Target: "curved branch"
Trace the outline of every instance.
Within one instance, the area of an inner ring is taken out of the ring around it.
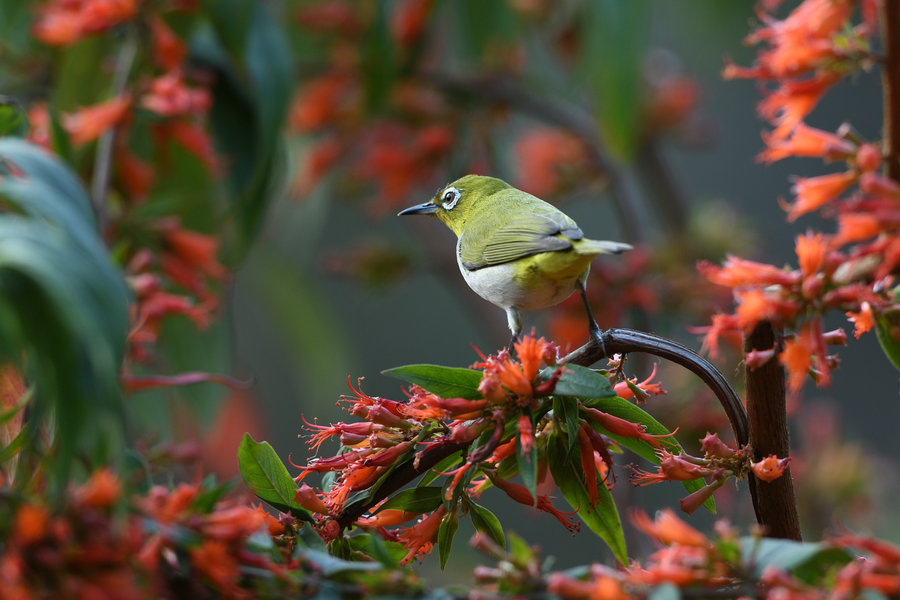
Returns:
[[[747,413],[738,395],[721,372],[709,361],[685,346],[672,340],[651,334],[627,329],[610,329],[603,332],[599,338],[593,338],[585,345],[566,356],[563,360],[567,363],[589,366],[616,353],[645,352],[673,362],[693,372],[714,392],[729,420],[737,443],[741,446],[749,444],[749,430]],[[748,481],[754,508],[758,521],[760,518],[755,479],[751,476]]]

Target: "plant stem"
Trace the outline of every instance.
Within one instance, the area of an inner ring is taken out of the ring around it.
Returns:
[[[98,229],[102,234],[106,227],[107,216],[106,203],[111,173],[111,165],[117,128],[115,127],[104,132],[100,137],[97,143],[91,186],[91,199],[97,221]],[[129,74],[137,52],[138,46],[136,32],[129,30],[117,59],[111,87],[113,97],[119,97],[124,93],[127,86]]]
[[[563,360],[567,363],[589,366],[602,359],[617,353],[643,352],[664,358],[682,366],[694,373],[714,392],[728,418],[736,440],[739,446],[747,445],[750,440],[747,415],[739,397],[722,373],[707,360],[692,350],[672,340],[655,335],[627,329],[610,329],[603,332],[600,339],[593,338],[585,345],[566,356]],[[748,481],[751,497],[758,522],[761,517],[758,505],[755,478],[749,477]]]
[[[754,460],[758,461],[772,454],[782,458],[790,454],[789,434],[787,424],[785,378],[784,368],[778,360],[773,359],[754,369],[745,366],[746,398],[749,425],[750,443],[753,449]],[[790,468],[782,476],[770,482],[759,481],[757,485],[757,506],[759,523],[765,527],[764,535],[768,537],[801,540],[801,534]],[[782,346],[781,336],[767,320],[757,325],[744,342],[744,351],[765,350],[775,347],[780,351]]]
[[[885,0],[882,4],[882,31],[884,47],[884,62],[882,71],[884,123],[883,122],[884,150],[887,176],[895,180],[900,180],[900,3],[896,0]]]

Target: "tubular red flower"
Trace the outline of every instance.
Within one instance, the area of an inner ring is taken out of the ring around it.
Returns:
[[[706,548],[710,546],[710,541],[701,533],[676,516],[672,509],[664,509],[656,513],[656,520],[652,520],[644,511],[634,510],[629,513],[630,518],[635,527],[651,537],[667,545],[675,544],[701,548]]]
[[[449,513],[443,504],[437,508],[437,509],[414,526],[407,528],[398,534],[398,539],[409,551],[401,562],[407,563],[418,555],[426,555],[431,551],[432,541],[436,535],[443,519]]]
[[[858,179],[858,174],[852,171],[848,171],[809,178],[797,178],[792,189],[795,195],[795,202],[791,204],[787,217],[788,221],[793,221],[803,215],[818,209],[835,199],[846,190],[849,185]]]
[[[751,462],[751,468],[756,477],[764,481],[770,482],[780,477],[786,469],[791,457],[786,457],[782,459],[778,459],[775,455],[771,455],[758,462]]]

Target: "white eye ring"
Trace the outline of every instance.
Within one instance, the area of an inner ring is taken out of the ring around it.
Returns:
[[[458,202],[461,196],[461,191],[454,187],[450,187],[444,190],[442,198],[442,206],[447,210],[452,210]]]

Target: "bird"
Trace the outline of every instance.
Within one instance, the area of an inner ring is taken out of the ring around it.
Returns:
[[[497,178],[470,173],[443,187],[429,201],[403,209],[398,215],[433,215],[457,235],[456,256],[460,272],[469,287],[484,299],[505,310],[511,337],[508,347],[510,352],[522,331],[521,312],[550,307],[563,301],[577,290],[581,295],[587,315],[590,336],[602,342],[601,331],[593,316],[586,291],[586,281],[592,260],[601,254],[618,254],[633,248],[627,243],[587,239],[574,220],[554,206]]]

